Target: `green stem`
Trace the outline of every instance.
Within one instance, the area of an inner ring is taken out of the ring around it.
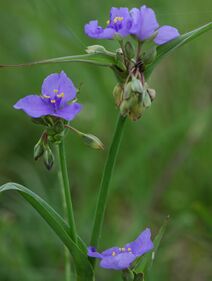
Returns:
[[[59,163],[59,168],[61,172],[61,185],[64,193],[65,205],[69,227],[69,234],[73,241],[77,243],[77,238],[76,227],[73,212],[72,202],[68,174],[66,162],[65,152],[64,143],[63,141],[58,145]]]
[[[65,216],[68,220],[69,228],[69,234],[71,238],[72,238],[74,242],[77,242],[77,238],[75,222],[73,212],[72,202],[71,198],[70,187],[67,169],[65,154],[64,142],[63,141],[58,145],[58,149],[59,169],[59,177],[62,193],[63,202],[63,206],[65,214]],[[69,251],[65,246],[64,254],[65,252],[65,279],[66,281],[70,281],[71,279],[70,255]]]
[[[97,204],[93,229],[90,245],[95,246],[93,247],[98,247],[99,241],[101,235],[102,229],[107,200],[110,181],[111,179],[112,173],[116,159],[120,144],[122,133],[124,126],[126,118],[119,115],[115,131],[111,145],[109,150],[108,155],[103,173],[98,196]],[[91,261],[93,265],[94,267],[95,265],[95,259],[92,258]]]

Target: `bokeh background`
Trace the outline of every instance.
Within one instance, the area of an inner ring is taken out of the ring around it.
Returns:
[[[157,90],[157,98],[153,105],[138,122],[127,122],[123,140],[111,185],[111,189],[100,249],[121,245],[135,238],[146,226],[150,226],[154,237],[168,214],[172,216],[154,265],[152,280],[195,281],[209,281],[211,274],[211,250],[210,246],[212,225],[211,214],[211,168],[212,164],[211,95],[211,69],[212,65],[211,48],[212,43],[211,34],[207,33],[166,58],[153,74],[149,85]],[[70,133],[66,140],[69,170],[71,181],[78,229],[84,240],[89,241],[97,193],[102,170],[113,132],[117,113],[111,93],[116,83],[113,73],[106,69],[74,63],[23,68],[0,69],[0,184],[10,181],[15,181],[23,184],[48,200],[62,214],[60,193],[57,180],[57,164],[51,172],[45,170],[42,161],[34,162],[32,156],[33,147],[41,133],[41,128],[32,124],[29,118],[22,112],[15,111],[12,106],[18,99],[29,93],[39,93],[42,81],[48,74],[64,70],[81,89],[79,98],[85,109],[72,124],[80,130],[96,134],[105,144],[105,151],[95,151],[84,145],[78,137]],[[98,18],[102,24],[107,20],[110,6],[119,6],[138,7],[144,3],[155,9],[160,23],[174,25],[183,33],[191,30],[210,21],[212,13],[211,0],[186,0],[172,1],[162,0],[134,1],[112,1],[30,0],[8,1],[0,0],[0,63],[20,63],[49,58],[83,53],[87,45],[102,43],[111,50],[118,47],[113,41],[99,42],[86,37],[83,31],[83,25],[90,20]],[[56,281],[64,279],[63,246],[55,235],[30,206],[14,193],[0,194],[0,281]],[[120,280],[119,273],[98,269],[97,281]]]

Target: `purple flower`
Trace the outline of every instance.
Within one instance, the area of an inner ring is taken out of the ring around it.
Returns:
[[[130,243],[126,244],[123,248],[115,247],[108,249],[101,253],[98,253],[94,247],[88,247],[88,256],[101,259],[100,266],[104,268],[118,270],[122,270],[130,267],[131,263],[137,258],[141,256],[145,253],[151,250],[154,246],[152,241],[151,240],[151,232],[149,228],[147,228],[138,236],[136,240]]]
[[[69,79],[63,70],[61,73],[55,73],[47,76],[43,82],[42,87],[42,96],[34,95],[29,95],[19,100],[14,106],[15,109],[20,109],[33,118],[37,118],[48,115],[54,116],[70,121],[81,111],[82,107],[79,103],[74,102],[70,104],[69,102],[73,100],[76,96],[76,89],[72,82],[70,78]]]
[[[90,37],[92,38],[99,39],[112,39],[116,36],[124,37],[130,34],[130,27],[131,29],[132,20],[131,16],[130,16],[128,8],[116,8],[112,7],[110,13],[110,18],[107,22],[107,26],[106,28],[102,28],[102,27],[98,25],[98,21],[96,20],[91,21],[87,24],[86,24],[84,29],[86,34]]]
[[[140,9],[134,8],[133,8],[130,12],[132,19],[132,26],[130,32],[132,34],[136,35],[137,38],[142,41],[148,39],[156,33],[156,37],[154,38],[154,42],[159,45],[161,45],[169,41],[174,39],[180,35],[177,29],[171,26],[163,26],[159,28],[159,25],[157,21],[155,13],[152,9],[147,7],[148,6],[143,5]]]

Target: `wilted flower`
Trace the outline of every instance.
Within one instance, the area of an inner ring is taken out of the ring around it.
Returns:
[[[42,95],[38,96],[39,95],[29,95],[19,100],[14,106],[15,109],[20,109],[30,116],[34,118],[38,118],[40,117],[49,115],[61,118],[70,121],[81,111],[82,107],[79,103],[74,102],[70,103],[76,96],[76,89],[70,78],[69,79],[63,70],[61,73],[55,73],[47,76],[42,85]]]
[[[146,5],[142,5],[140,9],[134,8],[130,11],[133,20],[132,22],[132,26],[130,30],[130,33],[136,35],[137,38],[142,41],[146,40],[155,35],[154,42],[159,45],[163,44],[179,36],[180,35],[177,29],[171,26],[167,26],[167,25],[160,27],[157,21],[155,13],[150,7],[149,9]]]
[[[90,37],[97,39],[113,39],[115,36],[124,37],[130,34],[130,30],[132,22],[132,19],[129,13],[129,12],[128,8],[118,8],[112,7],[110,13],[110,18],[107,22],[107,24],[106,28],[103,28],[99,25],[97,20],[90,21],[89,23],[85,25],[85,33]]]
[[[88,256],[101,259],[100,266],[104,268],[112,269],[117,270],[122,270],[130,267],[133,261],[137,258],[141,256],[152,249],[154,245],[152,241],[151,240],[151,232],[149,228],[147,228],[140,234],[136,240],[132,242],[127,244],[123,247],[122,248],[116,247],[115,247],[108,249],[101,253],[98,253],[94,247],[88,247]]]

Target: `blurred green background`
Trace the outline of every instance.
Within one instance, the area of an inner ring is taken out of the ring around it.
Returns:
[[[137,123],[128,121],[111,185],[110,199],[107,210],[100,250],[116,245],[121,245],[135,238],[145,227],[150,226],[154,237],[167,215],[171,216],[170,222],[156,259],[151,280],[196,281],[209,281],[211,272],[211,250],[210,246],[212,225],[211,216],[211,201],[212,131],[210,126],[211,116],[211,68],[212,64],[211,49],[211,34],[207,33],[165,59],[161,65],[156,68],[149,85],[157,90],[157,98],[153,105]],[[81,89],[79,98],[85,109],[72,124],[82,131],[93,133],[102,139],[106,147],[105,151],[95,151],[87,147],[74,135],[70,133],[66,140],[69,170],[73,192],[78,230],[85,240],[89,242],[97,192],[103,166],[114,128],[117,113],[111,93],[116,82],[112,72],[106,69],[80,64],[67,64],[5,69],[0,69],[0,132],[0,184],[10,181],[15,181],[23,184],[48,200],[62,214],[60,194],[57,179],[57,164],[50,173],[44,169],[42,162],[34,162],[32,156],[33,147],[41,135],[41,127],[33,125],[23,112],[16,111],[11,107],[18,99],[29,93],[39,93],[42,81],[48,74],[64,70]],[[112,50],[118,47],[113,41],[96,41],[86,37],[83,31],[84,24],[92,19],[98,18],[102,24],[107,20],[110,6],[119,6],[138,7],[144,3],[155,9],[161,24],[168,24],[178,27],[181,33],[189,31],[212,20],[211,1],[188,0],[170,1],[164,0],[134,1],[112,1],[30,0],[6,1],[0,0],[0,63],[20,63],[49,58],[83,53],[87,45],[102,44]],[[64,279],[64,262],[62,245],[54,234],[30,206],[13,192],[0,195],[0,281],[56,281]],[[97,281],[120,280],[119,273],[105,270],[99,268]]]

